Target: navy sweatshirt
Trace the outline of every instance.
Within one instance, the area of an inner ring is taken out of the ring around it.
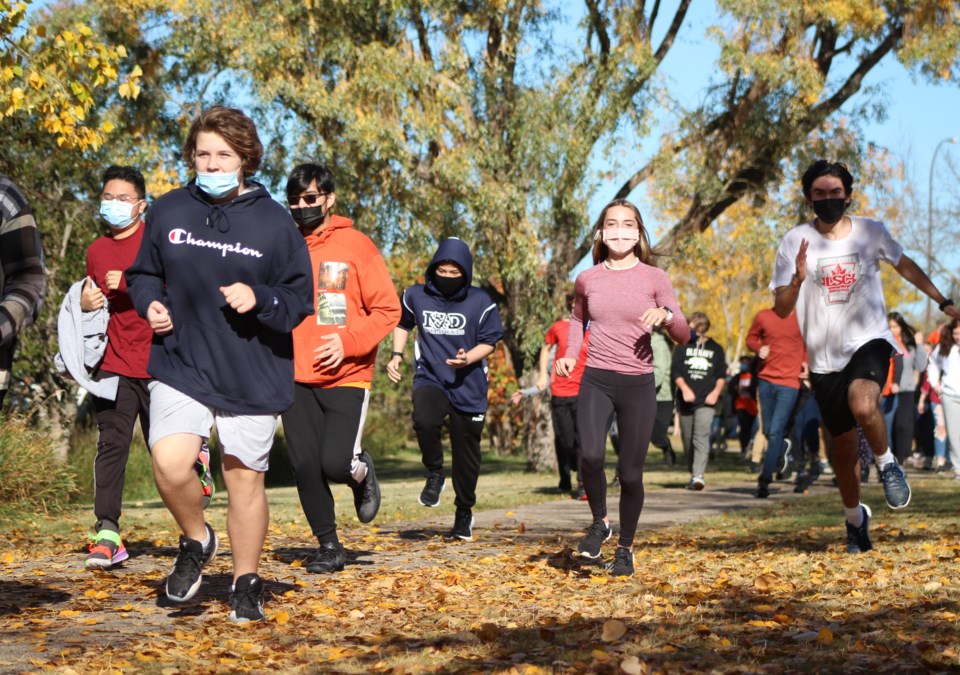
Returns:
[[[487,409],[487,371],[486,360],[457,369],[446,364],[446,359],[454,358],[460,348],[468,351],[479,344],[494,345],[502,338],[503,330],[497,307],[485,291],[472,286],[472,257],[468,246],[459,239],[449,238],[441,242],[427,269],[425,284],[417,284],[405,290],[402,297],[402,313],[399,326],[408,331],[416,327],[414,388],[430,385],[443,391],[454,408],[463,413],[484,413]],[[434,284],[435,270],[439,264],[447,261],[454,262],[462,268],[466,277],[466,285],[450,298],[445,298]]]
[[[312,312],[313,278],[307,246],[286,209],[270,197],[263,186],[247,181],[248,191],[221,205],[208,202],[193,182],[165,194],[146,212],[146,233],[135,263],[125,272],[129,293],[138,313],[145,318],[149,305],[157,300],[170,311],[174,331],[164,336],[154,336],[148,367],[149,375],[206,405],[229,412],[243,414],[267,414],[283,412],[292,404],[294,386],[291,330]],[[239,282],[249,285],[254,291],[256,306],[242,315],[229,306],[219,288]]]

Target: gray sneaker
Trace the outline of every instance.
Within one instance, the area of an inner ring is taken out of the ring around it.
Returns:
[[[366,451],[362,451],[358,458],[367,465],[367,474],[363,481],[357,484],[350,483],[353,492],[355,508],[360,523],[368,523],[374,520],[379,510],[381,503],[381,490],[375,474],[373,460]]]
[[[909,504],[911,497],[911,489],[906,479],[906,475],[895,459],[892,463],[888,464],[883,469],[878,469],[880,480],[883,486],[886,502],[889,508],[896,510],[903,509]]]
[[[855,527],[850,523],[846,521],[847,543],[847,553],[854,554],[864,553],[872,549],[872,544],[869,537],[869,523],[872,513],[867,505],[861,504],[863,512],[863,522],[859,527]]]

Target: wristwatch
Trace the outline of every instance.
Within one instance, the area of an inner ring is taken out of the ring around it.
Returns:
[[[398,357],[403,358],[403,352],[397,351],[392,351],[391,358],[394,357]]]
[[[948,306],[952,306],[955,304],[954,303],[953,299],[948,298],[941,303],[939,305],[939,309],[942,313]]]
[[[666,319],[665,317],[664,323],[671,323],[674,317],[674,314],[670,308],[664,306],[659,308],[663,310],[667,313]]]

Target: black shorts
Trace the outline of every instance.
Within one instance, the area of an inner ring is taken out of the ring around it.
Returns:
[[[894,352],[892,345],[884,339],[875,339],[863,345],[854,353],[849,362],[841,371],[823,374],[811,373],[811,382],[815,398],[821,412],[822,421],[826,429],[834,436],[842,435],[857,425],[849,406],[848,390],[851,383],[857,379],[864,379],[876,382],[882,389],[888,377],[890,359]]]

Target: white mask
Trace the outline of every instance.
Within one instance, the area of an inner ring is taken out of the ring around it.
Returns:
[[[626,254],[633,250],[634,247],[639,240],[639,229],[631,227],[619,227],[615,228],[605,229],[602,232],[603,241],[610,251],[619,254]]]

